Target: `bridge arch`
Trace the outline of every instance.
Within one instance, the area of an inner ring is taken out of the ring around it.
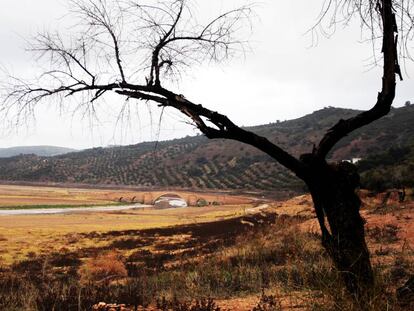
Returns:
[[[154,200],[154,207],[160,209],[173,208],[188,207],[188,203],[187,202],[184,198],[177,194],[173,193],[167,193],[160,196]]]

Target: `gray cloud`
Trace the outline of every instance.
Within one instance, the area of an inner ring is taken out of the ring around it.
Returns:
[[[344,29],[338,29],[333,38],[320,40],[317,46],[311,47],[311,36],[304,33],[313,25],[323,0],[313,1],[302,0],[296,1],[266,0],[257,7],[258,20],[254,21],[253,34],[250,39],[251,50],[243,57],[237,58],[220,66],[210,65],[195,68],[175,88],[192,100],[227,114],[241,125],[253,125],[298,117],[326,106],[332,106],[367,109],[374,103],[381,83],[379,67],[367,71],[367,59],[373,55],[370,43],[361,43],[360,29],[357,22]],[[154,110],[152,123],[145,105],[139,108],[140,118],[134,120],[130,126],[125,124],[113,130],[120,103],[116,98],[111,98],[109,103],[103,107],[98,122],[94,121],[92,129],[89,122],[73,116],[69,111],[62,113],[51,105],[40,108],[35,126],[0,138],[1,146],[19,145],[50,144],[81,148],[96,145],[135,143],[139,141],[161,138],[166,139],[196,133],[194,129],[185,123],[185,118],[173,111],[168,111],[158,133],[158,112]],[[67,10],[66,1],[46,0],[33,1],[25,0],[2,0],[0,16],[0,64],[11,69],[15,75],[29,75],[32,71],[31,56],[24,52],[25,40],[39,30],[52,29],[62,24],[61,18]],[[233,7],[247,2],[236,0],[225,0],[204,1],[198,0],[196,4],[197,11],[204,17],[220,8]],[[400,106],[407,100],[414,100],[413,81],[409,76],[398,86],[396,106]],[[410,62],[406,69],[412,73],[413,66]]]

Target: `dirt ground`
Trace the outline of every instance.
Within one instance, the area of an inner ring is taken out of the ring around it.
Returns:
[[[394,265],[394,269],[398,270],[404,263],[399,264],[395,262],[395,253],[406,254],[408,261],[412,263],[414,259],[413,253],[414,247],[414,201],[410,200],[400,203],[396,197],[391,197],[386,206],[382,206],[384,194],[369,197],[364,192],[360,194],[363,203],[361,213],[362,217],[366,220],[366,237],[373,264],[377,266],[390,267]],[[276,202],[272,203],[267,211],[271,210],[280,215],[311,217],[311,219],[305,221],[298,226],[299,230],[320,234],[319,226],[314,214],[310,195],[302,195],[283,202]],[[277,297],[281,303],[282,310],[309,310],[304,303],[307,298],[301,293],[291,293],[281,292],[276,288],[270,292]],[[222,309],[246,311],[251,310],[258,303],[260,296],[255,295],[246,297],[229,299],[218,301],[218,304]],[[397,282],[395,288],[403,284]]]
[[[184,260],[197,260],[212,254],[220,247],[229,247],[246,232],[254,231],[262,226],[270,225],[283,215],[296,216],[300,220],[296,226],[301,231],[319,234],[319,228],[313,212],[310,195],[303,195],[284,202],[268,202],[261,204],[254,202],[212,206],[162,210],[146,209],[111,212],[92,213],[88,212],[58,215],[4,216],[0,217],[0,265],[7,265],[39,255],[59,254],[76,255],[82,260],[95,256],[101,252],[113,249],[121,251],[124,256],[131,259],[131,264],[142,261],[154,269],[161,267],[172,267]],[[414,202],[410,200],[400,203],[393,197],[383,206],[381,195],[371,197],[362,192],[363,207],[361,213],[367,222],[367,239],[374,265],[395,266],[395,252],[403,253],[405,249],[410,250],[410,254],[407,258],[411,261],[414,247]],[[25,188],[23,192],[19,188],[0,186],[0,202],[3,195],[27,195],[28,190],[44,198],[69,197],[73,195],[88,200],[106,200],[115,199],[120,195],[126,197],[137,193],[121,191],[42,188]],[[285,310],[305,310],[306,293],[284,292],[277,288],[271,288],[269,293],[276,295]],[[259,294],[216,300],[222,310],[251,310],[259,300]],[[233,198],[229,202],[245,202],[246,198]],[[156,196],[163,192],[150,194]]]
[[[394,196],[387,202],[386,206],[381,207],[383,194],[370,197],[365,193],[361,193],[362,203],[361,215],[366,220],[366,229],[368,234],[377,228],[391,228],[395,227],[396,240],[398,239],[399,243],[394,245],[390,245],[390,247],[397,247],[402,246],[414,248],[414,201],[410,200],[400,203]],[[314,214],[312,206],[312,201],[310,195],[302,195],[286,201],[271,204],[273,210],[280,215],[299,216],[313,216],[313,219],[304,222],[301,226],[302,230],[319,233],[319,226]]]

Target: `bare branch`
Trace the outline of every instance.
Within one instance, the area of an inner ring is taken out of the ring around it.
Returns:
[[[316,42],[319,34],[329,37],[334,33],[338,25],[347,26],[353,19],[357,19],[361,24],[361,28],[363,31],[367,30],[369,35],[368,41],[372,43],[373,47],[373,53],[374,59],[377,55],[376,43],[379,42],[382,44],[383,30],[383,24],[381,16],[378,12],[378,7],[382,6],[383,0],[325,0],[320,13],[314,25],[309,31]],[[396,21],[394,28],[399,33],[398,44],[398,53],[401,59],[405,59],[414,60],[410,52],[410,48],[408,44],[414,37],[414,0],[394,0],[392,3]]]
[[[272,143],[266,138],[241,128],[235,124],[226,116],[191,102],[184,97],[157,86],[150,89],[152,92],[160,95],[155,95],[139,91],[129,91],[125,90],[117,91],[118,94],[125,95],[131,98],[142,100],[156,101],[160,107],[170,107],[175,108],[190,118],[194,123],[208,138],[212,139],[219,138],[236,140],[253,146],[272,156],[276,160],[299,176],[303,176],[304,172],[304,165],[297,159],[276,145]],[[206,121],[210,122],[214,127],[208,125]]]
[[[384,69],[382,81],[382,89],[377,98],[377,101],[373,108],[347,120],[341,120],[333,127],[325,135],[314,152],[318,157],[322,158],[326,157],[328,153],[338,141],[353,131],[378,119],[385,115],[389,112],[395,96],[396,80],[395,75],[401,76],[401,72],[398,63],[398,54],[397,50],[398,36],[394,34],[398,31],[395,20],[395,14],[393,9],[392,0],[380,0],[376,9],[383,23],[383,46],[382,51],[384,55]]]
[[[125,75],[120,54],[119,41],[119,36],[115,34],[116,28],[119,24],[118,20],[115,24],[112,20],[110,15],[108,11],[109,8],[106,0],[71,0],[73,6],[77,9],[79,13],[87,18],[90,26],[90,30],[95,30],[95,28],[102,28],[107,31],[111,39],[113,44],[114,54],[116,62],[121,78],[122,82],[126,82]],[[119,17],[122,18],[122,14],[119,15]]]

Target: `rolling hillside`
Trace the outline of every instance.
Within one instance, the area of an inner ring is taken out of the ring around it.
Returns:
[[[0,148],[0,158],[13,157],[13,156],[33,154],[39,156],[43,156],[47,157],[50,156],[54,156],[63,154],[76,151],[76,150],[68,148],[63,147],[51,146],[18,146],[20,147]]]
[[[290,173],[264,154],[246,145],[232,141],[209,140],[201,135],[157,143],[151,142],[127,146],[107,148],[97,148],[51,157],[45,157],[33,155],[23,155],[0,160],[0,180],[13,181],[68,182],[75,183],[133,185],[141,187],[167,187],[233,189],[270,190],[302,189],[302,184]],[[387,117],[352,134],[340,142],[330,156],[334,161],[359,157],[364,158],[369,154],[375,154],[394,146],[404,146],[412,143],[414,136],[414,105],[392,110]],[[311,151],[313,144],[318,142],[325,131],[334,125],[337,120],[355,115],[359,111],[337,108],[327,108],[298,119],[253,127],[250,129],[268,138],[297,155]]]

